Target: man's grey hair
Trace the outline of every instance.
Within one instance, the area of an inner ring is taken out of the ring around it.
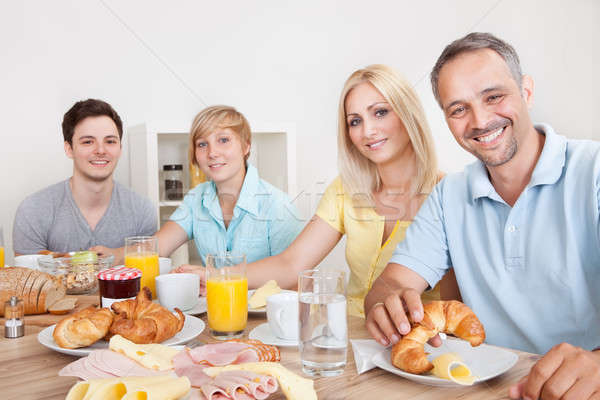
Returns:
[[[430,76],[433,93],[439,105],[442,106],[439,94],[438,87],[439,74],[443,66],[448,62],[460,54],[481,49],[490,49],[494,51],[502,57],[508,66],[511,74],[521,90],[522,72],[518,56],[513,47],[509,44],[489,33],[473,32],[460,39],[455,40],[445,48],[435,64]]]

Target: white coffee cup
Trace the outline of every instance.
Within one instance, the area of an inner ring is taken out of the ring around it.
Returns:
[[[27,255],[15,256],[14,259],[14,266],[26,267],[32,269],[39,269],[38,260],[39,258],[43,256],[44,255],[35,254],[31,254],[33,255]]]
[[[266,306],[268,323],[271,331],[274,335],[281,339],[288,340],[298,340],[298,294],[290,292],[282,292],[268,297]]]
[[[159,257],[159,275],[167,274],[171,271],[172,267],[172,260],[169,258],[163,257]]]
[[[199,300],[199,283],[200,285],[199,275],[188,273],[175,273],[160,275],[155,278],[157,295],[160,304],[170,310],[172,310],[176,307],[183,311],[191,309],[196,305]]]

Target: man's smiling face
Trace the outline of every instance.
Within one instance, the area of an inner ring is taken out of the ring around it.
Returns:
[[[513,158],[528,131],[531,124],[527,107],[531,101],[532,84],[529,79],[523,79],[523,89],[519,88],[503,58],[491,49],[481,49],[460,54],[445,64],[440,71],[438,87],[442,108],[448,125],[458,143],[466,150],[478,158],[490,168],[505,164]]]

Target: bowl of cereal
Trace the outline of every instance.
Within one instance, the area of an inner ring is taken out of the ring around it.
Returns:
[[[66,293],[71,295],[80,294],[90,294],[95,293],[98,289],[98,281],[96,276],[98,272],[111,267],[114,259],[114,255],[99,255],[95,252],[89,251],[81,251],[77,252],[70,252],[61,257],[54,257],[51,255],[44,255],[38,259],[38,263],[40,270],[61,278],[66,288]]]

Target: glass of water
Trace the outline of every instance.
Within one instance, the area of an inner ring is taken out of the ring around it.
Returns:
[[[347,356],[347,327],[346,304],[345,272],[336,270],[320,270],[312,269],[300,273],[298,286],[299,300],[299,346],[303,372],[311,376],[335,376],[341,374],[345,368]]]

